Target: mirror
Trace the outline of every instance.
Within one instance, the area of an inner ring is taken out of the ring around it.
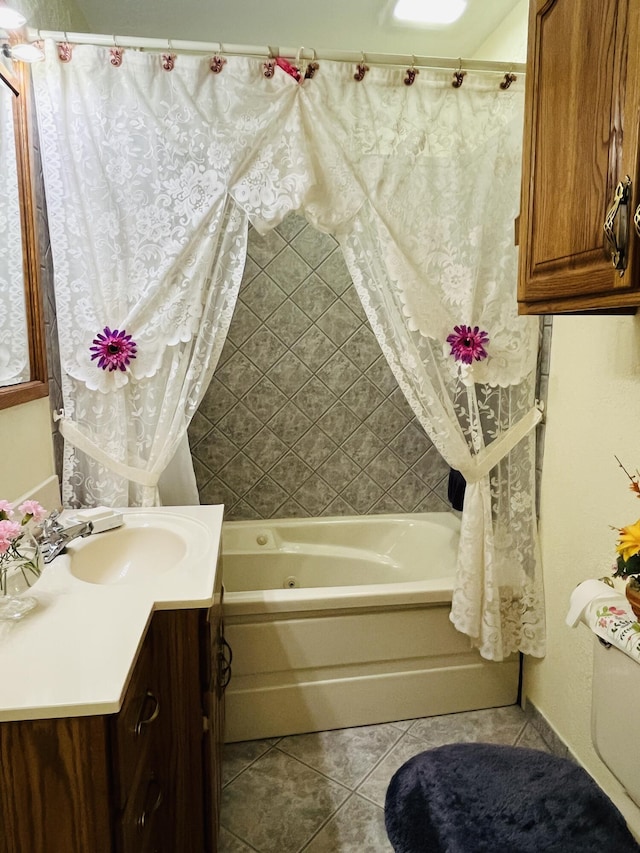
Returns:
[[[48,393],[42,306],[38,283],[39,270],[34,213],[32,162],[30,142],[30,105],[29,68],[20,63],[13,64],[3,55],[0,70],[0,409],[44,396]]]

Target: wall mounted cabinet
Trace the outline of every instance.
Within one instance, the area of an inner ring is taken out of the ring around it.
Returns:
[[[640,121],[640,4],[632,0],[531,0],[530,8],[521,213],[519,229],[520,259],[518,297],[520,313],[533,314],[569,312],[599,309],[614,310],[640,306],[640,239],[634,228],[634,212],[640,209],[639,129]],[[605,238],[605,221],[608,217],[609,242]]]

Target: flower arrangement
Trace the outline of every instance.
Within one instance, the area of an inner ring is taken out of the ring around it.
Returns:
[[[19,521],[15,521],[15,512],[11,504],[5,500],[0,500],[0,595],[9,595],[8,582],[8,572],[13,569],[20,573],[25,586],[31,586],[41,574],[41,564],[38,546],[33,533],[33,527],[45,518],[47,513],[37,501],[30,500],[24,501],[17,509],[23,515]]]

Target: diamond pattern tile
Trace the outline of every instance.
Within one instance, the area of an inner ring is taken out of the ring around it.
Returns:
[[[539,731],[540,721],[528,718],[517,705],[480,711],[448,714],[444,716],[298,735],[276,739],[225,745],[223,757],[223,793],[219,850],[223,853],[287,853],[291,851],[310,853],[394,853],[384,827],[384,809],[386,793],[391,777],[408,760],[429,748],[446,743],[481,741],[525,747],[556,754]]]
[[[223,500],[228,519],[318,516],[448,509],[446,482],[449,469],[430,442],[404,398],[370,328],[336,239],[316,231],[299,214],[292,214],[264,238],[250,229],[248,255],[236,309],[218,366],[188,431],[201,501]]]

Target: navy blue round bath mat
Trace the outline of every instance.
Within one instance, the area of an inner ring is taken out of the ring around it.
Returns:
[[[488,744],[461,743],[448,745],[420,753],[405,763],[393,776],[386,793],[385,822],[388,836],[396,853],[605,853],[640,853],[640,848],[629,831],[621,814],[584,769],[572,762],[534,749]]]

